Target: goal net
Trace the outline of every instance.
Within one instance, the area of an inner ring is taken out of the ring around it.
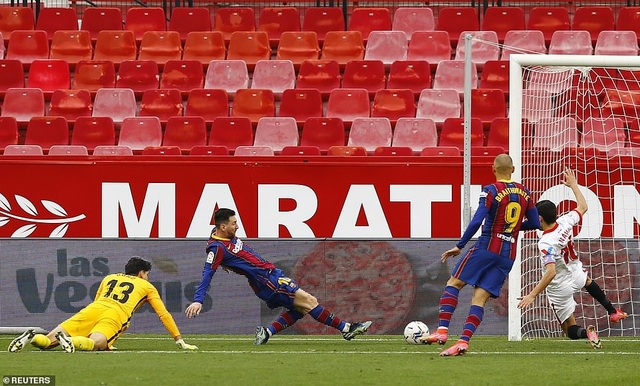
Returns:
[[[560,182],[562,169],[567,165],[574,170],[589,207],[580,226],[574,229],[575,246],[584,267],[604,291],[615,307],[625,310],[631,316],[617,324],[610,324],[607,311],[584,290],[574,295],[578,305],[574,314],[579,326],[595,325],[601,336],[627,336],[640,334],[640,318],[633,317],[640,309],[640,264],[638,240],[640,225],[640,56],[512,55],[510,63],[510,97],[509,101],[510,151],[517,168],[514,179],[521,180],[531,191],[535,200],[549,199],[559,206],[559,214],[575,208],[573,193]],[[549,305],[546,296],[539,296],[527,310],[517,309],[518,297],[529,292],[541,278],[542,269],[537,247],[537,234],[527,231],[520,241],[519,257],[522,264],[516,264],[509,278],[509,340],[562,336],[560,325]]]

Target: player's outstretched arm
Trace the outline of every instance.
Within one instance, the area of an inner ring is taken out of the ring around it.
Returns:
[[[185,313],[188,319],[189,318],[196,317],[200,312],[202,308],[202,304],[198,302],[193,302],[186,308]]]
[[[579,188],[574,172],[570,168],[566,167],[563,172],[563,178],[562,183],[571,189],[576,199],[577,205],[578,206],[574,209],[582,215],[588,210],[588,206],[585,198]]]

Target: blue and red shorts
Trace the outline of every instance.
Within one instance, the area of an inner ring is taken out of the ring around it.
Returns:
[[[470,285],[484,289],[490,293],[493,298],[497,298],[504,283],[513,265],[514,261],[507,257],[473,246],[456,264],[452,271],[452,276]]]

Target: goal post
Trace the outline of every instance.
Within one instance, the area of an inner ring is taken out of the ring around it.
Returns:
[[[531,190],[534,200],[549,199],[557,204],[560,212],[566,212],[575,206],[572,191],[560,183],[562,170],[566,165],[574,170],[589,207],[580,227],[574,230],[574,238],[578,254],[589,274],[602,288],[616,308],[621,308],[632,316],[618,324],[611,324],[605,309],[584,291],[575,295],[577,306],[574,314],[580,326],[594,325],[602,336],[618,336],[637,335],[640,329],[633,315],[640,310],[640,262],[638,248],[640,208],[640,56],[568,55],[534,55],[514,54],[510,56],[509,123],[509,151],[516,167],[513,178],[522,182]],[[544,295],[539,296],[533,305],[523,311],[517,308],[518,298],[532,289],[541,277],[542,270],[537,247],[537,234],[526,231],[520,239],[516,262],[508,280],[508,339],[514,341],[550,336],[562,336],[560,326]]]

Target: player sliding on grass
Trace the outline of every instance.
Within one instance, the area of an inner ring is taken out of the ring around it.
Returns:
[[[75,351],[109,350],[116,340],[129,326],[134,312],[146,302],[150,304],[180,349],[195,350],[196,346],[185,343],[171,315],[167,310],[157,290],[148,280],[148,276],[151,269],[151,263],[139,257],[132,257],[125,266],[125,273],[110,274],[103,279],[99,287],[93,302],[59,325],[46,335],[36,334],[33,329],[29,329],[11,342],[8,351],[13,352],[21,351],[29,341],[34,346],[41,349],[50,349],[60,345],[64,351],[71,353]]]
[[[300,288],[294,280],[288,277],[272,263],[264,259],[246,244],[236,237],[236,233],[239,228],[234,210],[221,208],[214,213],[215,226],[207,245],[207,257],[202,274],[202,280],[196,291],[193,303],[188,306],[185,312],[188,318],[196,317],[200,312],[205,295],[209,288],[212,278],[218,266],[246,277],[255,293],[259,298],[265,301],[268,307],[272,309],[282,307],[287,308],[273,323],[266,328],[262,326],[257,327],[255,337],[255,345],[266,344],[270,337],[290,326],[303,317],[308,314],[321,323],[333,327],[342,332],[344,339],[349,340],[367,331],[372,322],[350,323],[343,321],[320,305],[315,297]]]
[[[470,339],[483,319],[484,307],[489,298],[498,298],[502,286],[514,263],[518,235],[520,230],[539,228],[538,214],[529,190],[520,183],[510,180],[514,170],[513,161],[509,155],[501,154],[495,158],[492,168],[497,181],[484,187],[480,195],[478,208],[462,237],[455,247],[444,252],[441,259],[443,263],[449,258],[458,255],[484,222],[481,235],[473,246],[456,264],[441,296],[439,310],[439,326],[436,332],[421,339],[422,343],[431,343],[445,344],[448,338],[448,329],[451,318],[458,304],[459,291],[468,284],[474,287],[470,310],[460,338],[457,343],[440,353],[441,356],[450,356],[461,355],[467,352]],[[522,223],[526,216],[527,224]]]
[[[518,307],[525,308],[530,305],[539,294],[546,290],[549,302],[556,316],[561,323],[562,330],[571,339],[587,339],[594,349],[601,348],[601,343],[595,327],[591,325],[585,329],[577,325],[574,314],[576,303],[572,294],[584,287],[588,293],[607,309],[610,321],[616,323],[628,316],[625,312],[614,307],[597,283],[589,277],[575,251],[572,239],[573,227],[581,222],[583,214],[589,209],[586,200],[580,191],[573,171],[567,168],[564,171],[564,180],[561,182],[572,190],[576,198],[577,208],[557,218],[557,206],[549,200],[539,201],[536,206],[540,217],[541,228],[543,232],[538,242],[542,263],[544,267],[544,274],[534,289],[520,300]]]

